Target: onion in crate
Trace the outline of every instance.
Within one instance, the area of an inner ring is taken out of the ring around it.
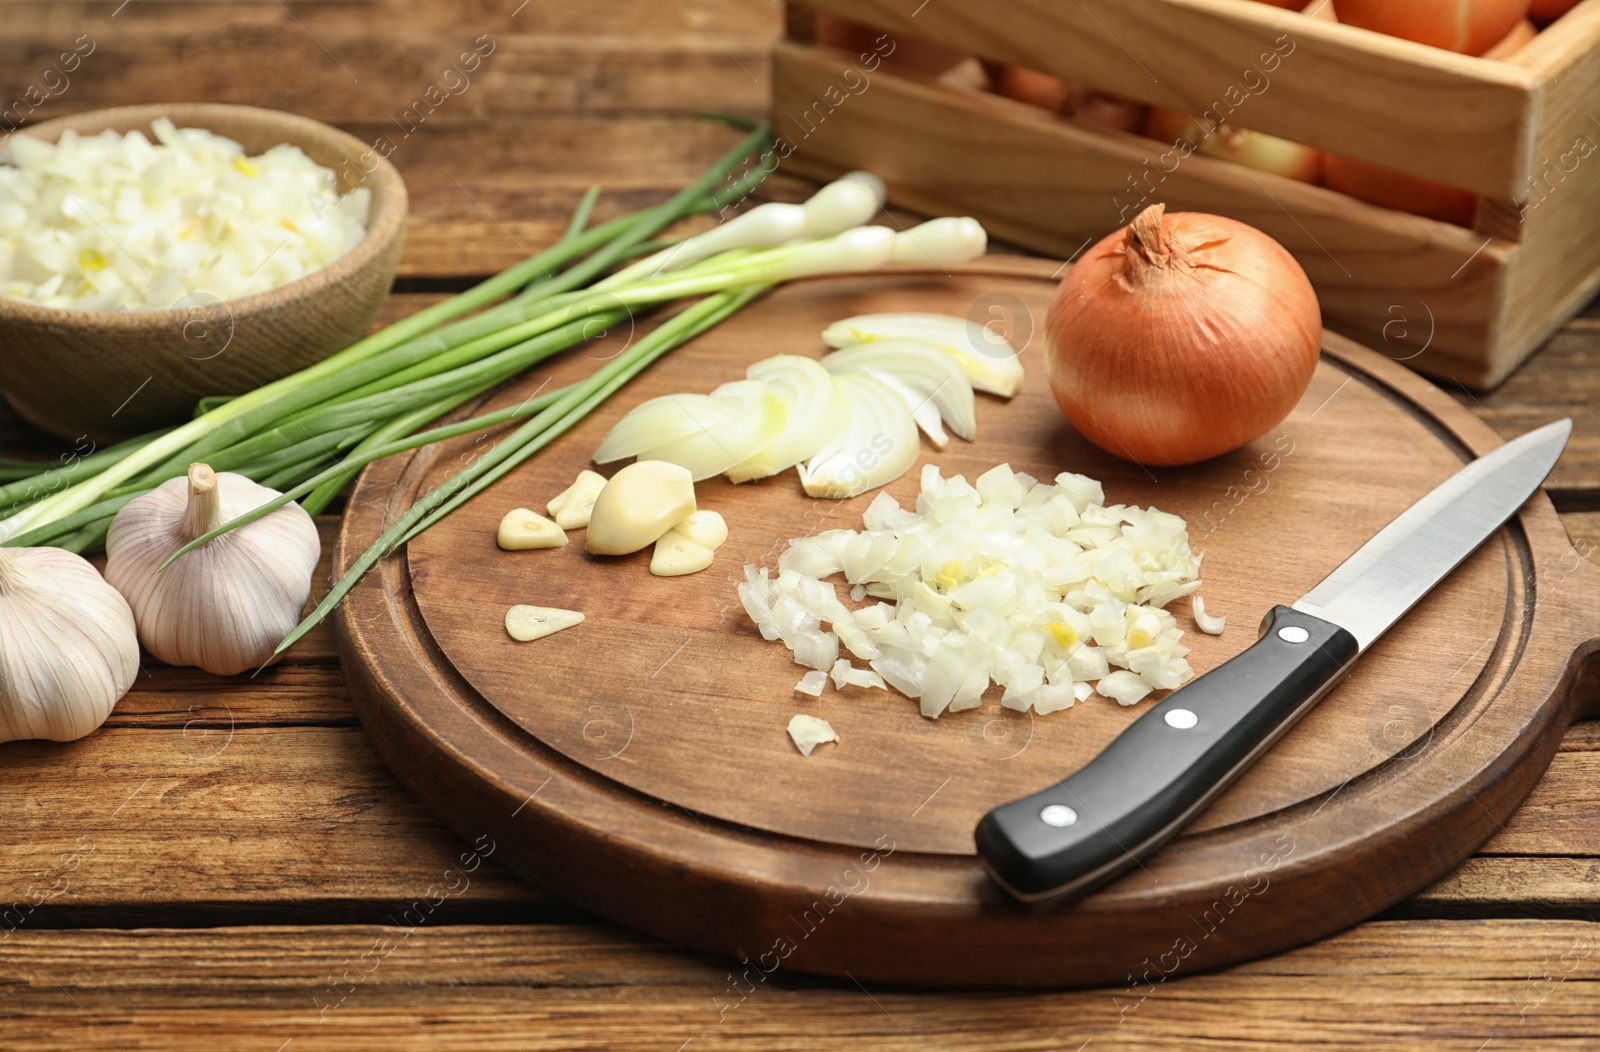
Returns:
[[[1480,55],[1503,39],[1512,27],[1529,14],[1530,0],[1332,0],[1339,22],[1465,54]]]

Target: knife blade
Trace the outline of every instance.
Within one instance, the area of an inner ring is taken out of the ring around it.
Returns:
[[[1387,525],[1299,600],[1274,607],[1263,619],[1260,638],[1241,654],[1170,694],[1135,721],[1084,767],[1046,790],[990,810],[974,831],[980,857],[992,878],[1023,905],[1040,910],[1088,893],[1137,863],[1176,833],[1239,776],[1340,680],[1359,656],[1501,526],[1536,492],[1562,453],[1572,428],[1568,418],[1523,435],[1463,467]]]

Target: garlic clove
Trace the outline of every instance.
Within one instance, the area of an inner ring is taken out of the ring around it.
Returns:
[[[547,511],[561,528],[567,530],[587,527],[597,497],[606,484],[606,477],[585,468],[568,488],[547,504]]]
[[[693,479],[689,469],[663,461],[638,461],[619,470],[607,483],[596,498],[587,530],[586,547],[590,553],[600,555],[623,555],[638,551],[653,543],[674,526],[696,510]]]
[[[671,532],[675,532],[698,544],[714,551],[726,541],[729,532],[725,520],[718,512],[707,509],[699,509],[674,525]]]
[[[714,560],[714,550],[691,539],[673,528],[657,540],[651,559],[650,570],[653,575],[666,577],[692,574],[708,568]]]
[[[117,701],[130,689],[138,672],[140,656],[134,618],[126,600],[82,557],[58,548],[0,548],[0,742],[29,739],[71,741],[89,734],[106,720]]]
[[[583,613],[566,609],[528,605],[517,605],[509,608],[505,616],[505,626],[508,633],[513,639],[525,642],[543,638],[581,623],[586,618]]]
[[[220,524],[272,500],[278,493],[235,473],[215,473],[205,464],[194,464],[185,478],[171,479],[121,508],[107,534],[106,580],[124,596],[132,610],[140,641],[155,658],[172,665],[193,665],[218,675],[232,675],[256,669],[276,659],[275,646],[297,625],[309,595],[321,547],[315,523],[298,504],[290,504],[185,554],[163,571],[160,566],[183,545]]]
[[[543,549],[564,546],[569,542],[566,534],[558,524],[526,508],[517,508],[506,514],[499,524],[497,535],[497,545],[504,550]]]

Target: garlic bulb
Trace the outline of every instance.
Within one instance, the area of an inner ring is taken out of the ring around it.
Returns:
[[[310,593],[311,581],[321,550],[314,520],[297,504],[291,504],[210,541],[161,570],[162,563],[186,543],[280,495],[234,473],[215,474],[206,464],[193,464],[186,478],[172,479],[122,508],[108,531],[106,579],[126,597],[137,625],[139,641],[157,658],[171,665],[194,665],[214,674],[231,675],[257,668],[274,659],[274,647],[296,626]]]
[[[105,721],[115,704],[131,687],[140,663],[133,616],[124,598],[83,558],[58,548],[0,548],[0,742],[27,739],[75,740],[91,732]]]

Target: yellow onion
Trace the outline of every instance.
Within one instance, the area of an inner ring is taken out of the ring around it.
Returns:
[[[1312,285],[1293,257],[1273,239],[1244,223],[1204,213],[1167,213],[1160,203],[1144,210],[1130,225],[1100,241],[1066,274],[1047,320],[1047,361],[1053,391],[1064,414],[1091,442],[1118,456],[1147,465],[1181,465],[1208,459],[1243,446],[1267,433],[1288,415],[1310,384],[1321,343],[1320,309]]]
[[[1339,22],[1465,54],[1480,55],[1506,36],[1509,28],[1529,13],[1529,0],[1332,0]]]

